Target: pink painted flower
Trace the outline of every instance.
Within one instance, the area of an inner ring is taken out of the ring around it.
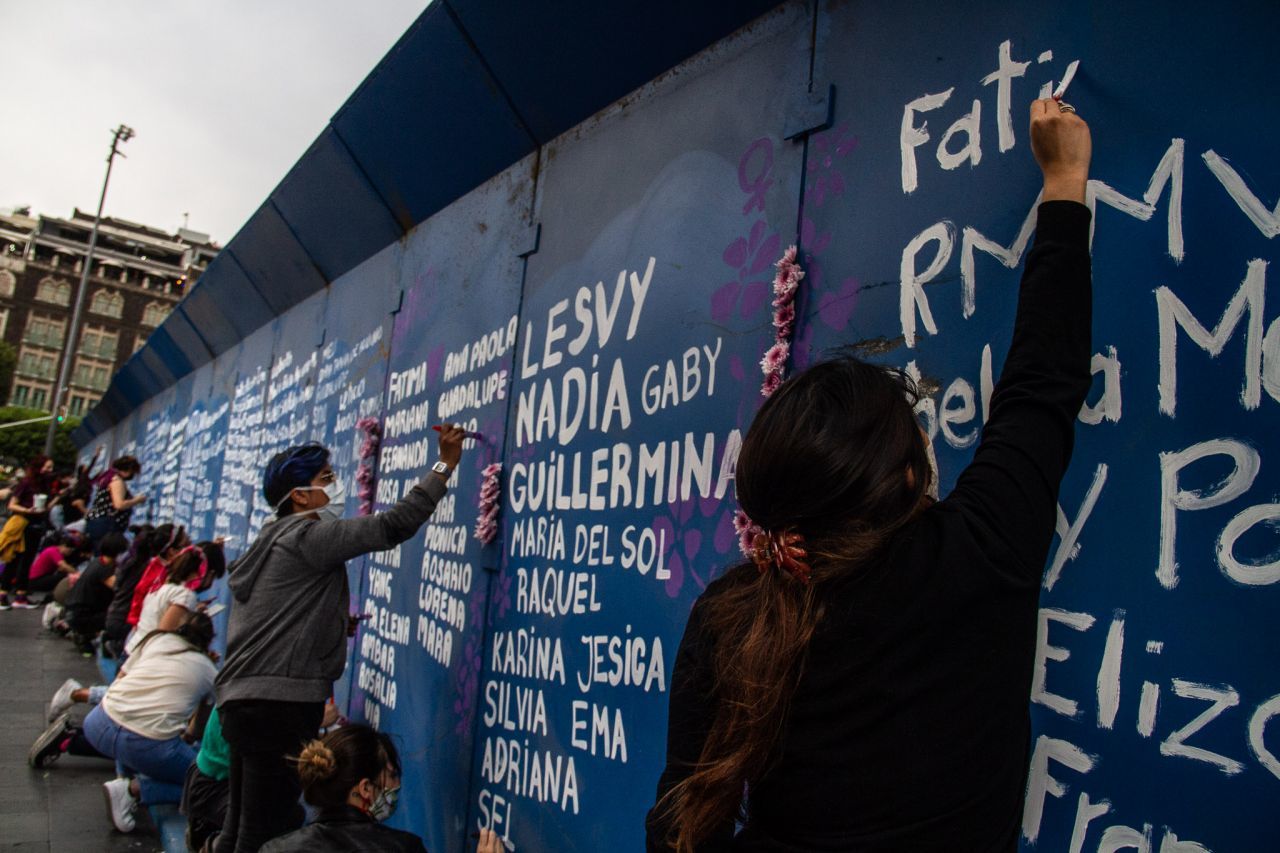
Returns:
[[[763,372],[767,374],[778,373],[782,371],[788,358],[790,349],[788,341],[780,337],[776,342],[766,353],[760,364]]]
[[[780,373],[771,373],[766,376],[762,385],[761,392],[762,396],[767,397],[771,396],[778,388],[782,383],[782,377]]]
[[[797,255],[797,247],[791,244],[784,252],[781,258],[774,265],[780,269],[785,265],[794,265]]]
[[[740,509],[735,511],[733,518],[733,528],[736,533],[741,533],[749,529],[754,525],[751,519],[747,516],[745,512]]]

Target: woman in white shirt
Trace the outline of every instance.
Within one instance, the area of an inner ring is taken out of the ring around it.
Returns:
[[[173,631],[187,619],[198,607],[196,592],[187,587],[189,582],[202,576],[207,567],[207,558],[203,551],[195,546],[188,546],[170,561],[166,575],[166,582],[146,596],[136,627],[126,642],[125,651],[131,655],[143,639],[153,631]]]
[[[174,631],[155,631],[143,637],[98,706],[84,719],[83,738],[104,757],[112,758],[138,775],[135,779],[119,778],[103,784],[113,823],[122,832],[131,832],[135,826],[134,813],[138,804],[179,803],[187,770],[194,760],[197,751],[181,738],[195,710],[205,698],[211,698],[216,671],[208,649],[214,633],[211,620],[203,612],[190,613]]]

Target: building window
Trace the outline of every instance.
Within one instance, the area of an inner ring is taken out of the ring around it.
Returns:
[[[132,353],[137,353],[146,344],[147,336],[140,333],[139,335],[135,336],[133,346]]]
[[[15,381],[10,401],[11,405],[21,406],[39,409],[47,409],[50,397],[51,387],[46,385],[42,385],[19,381]]]
[[[124,298],[121,294],[103,289],[93,293],[89,309],[91,312],[110,317],[118,318],[122,316],[124,305]]]
[[[16,277],[10,270],[0,270],[0,296],[11,298],[14,296],[16,285]]]
[[[36,299],[48,303],[66,306],[70,304],[71,294],[71,286],[69,282],[57,280],[50,278],[45,278],[38,284]]]
[[[157,302],[151,302],[145,308],[141,322],[145,326],[156,327],[161,324],[169,312],[169,307],[165,304]]]
[[[119,336],[117,332],[94,326],[86,326],[82,332],[78,352],[82,355],[114,361],[118,345]]]
[[[63,344],[65,328],[65,321],[33,313],[29,318],[23,338],[23,343],[31,345],[56,349],[61,349]]]
[[[93,406],[99,398],[95,396],[88,396],[78,393],[69,394],[68,412],[71,416],[78,417],[83,417]]]
[[[100,392],[105,391],[110,381],[112,370],[111,363],[77,357],[71,381],[74,385]]]
[[[58,368],[58,353],[24,347],[20,351],[15,371],[16,375],[51,381],[55,378]]]

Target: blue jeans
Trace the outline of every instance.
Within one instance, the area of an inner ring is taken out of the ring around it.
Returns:
[[[187,769],[194,761],[196,753],[194,748],[177,737],[166,740],[158,740],[139,735],[117,724],[100,705],[93,708],[84,723],[84,734],[96,750],[137,773],[143,805],[180,802]]]

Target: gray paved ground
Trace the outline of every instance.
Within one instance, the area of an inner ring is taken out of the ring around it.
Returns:
[[[51,853],[102,853],[154,851],[161,849],[158,838],[143,827],[128,837],[117,832],[108,821],[101,784],[114,776],[114,765],[99,759],[64,757],[45,771],[32,771],[26,763],[28,749],[43,727],[44,710],[49,697],[66,678],[73,677],[87,685],[99,680],[93,660],[81,657],[68,642],[40,629],[40,610],[0,612],[0,850]]]

